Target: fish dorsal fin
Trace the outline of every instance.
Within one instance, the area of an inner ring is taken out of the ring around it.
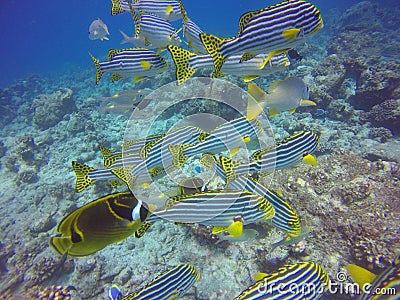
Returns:
[[[354,264],[349,264],[347,267],[347,271],[349,272],[353,279],[359,286],[363,286],[366,284],[371,283],[375,280],[376,276],[376,275],[366,269],[363,268]]]
[[[255,57],[257,55],[249,52],[244,52],[240,60],[240,64],[241,63],[245,61],[247,61]]]
[[[99,146],[100,153],[102,154],[103,158],[106,158],[112,155],[112,150],[102,146]]]
[[[255,274],[253,275],[255,276],[253,276],[255,280],[255,281],[259,281],[268,276],[270,274],[259,272]]]
[[[132,167],[128,167],[118,168],[112,169],[111,172],[117,177],[124,182],[129,185],[133,180],[131,175],[131,171],[133,167],[132,165]]]
[[[139,227],[135,233],[135,237],[137,238],[141,238],[145,233],[148,229],[149,228],[150,228],[153,223],[146,221],[142,223],[140,227]]]
[[[252,18],[260,13],[260,10],[253,10],[255,11],[250,11],[243,14],[241,16],[239,20],[239,27],[238,34],[236,35],[240,35],[243,31],[244,27],[247,26],[248,23]]]
[[[165,203],[165,207],[166,209],[170,208],[174,206],[186,198],[182,195],[177,195],[179,196],[170,197],[172,198],[167,199]]]
[[[117,161],[121,159],[122,159],[122,153],[116,153],[106,157],[105,156],[103,163],[105,168],[109,168]]]
[[[109,61],[113,59],[114,56],[120,52],[121,52],[121,49],[109,49],[108,54],[108,59]]]

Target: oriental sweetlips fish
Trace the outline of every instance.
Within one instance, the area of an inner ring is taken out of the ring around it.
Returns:
[[[181,19],[181,15],[180,2],[173,0],[135,0],[131,5],[133,9],[137,12],[141,11],[158,16],[166,20],[173,21]],[[111,14],[116,15],[121,13],[130,11],[130,3],[125,0],[112,0]]]
[[[200,278],[200,275],[194,267],[188,264],[182,264],[171,268],[159,275],[152,281],[142,288],[123,297],[122,294],[117,286],[113,285],[109,291],[108,296],[108,300],[154,300],[156,299],[169,300],[181,298]]]
[[[363,268],[353,264],[348,265],[347,268],[348,271],[358,286],[364,288],[368,283],[369,287],[369,293],[364,292],[357,300],[375,300],[384,299],[388,300],[393,299],[393,300],[398,299],[399,295],[400,287],[400,255],[395,261],[380,274],[376,275],[369,271]]]
[[[321,266],[314,262],[302,262],[281,267],[275,272],[271,274],[259,273],[254,276],[257,282],[249,287],[236,297],[235,300],[254,299],[277,299],[281,300],[290,299],[320,299],[329,288],[330,280],[329,276]]]
[[[261,125],[257,119],[249,120],[245,117],[241,117],[236,119],[223,123],[211,131],[208,135],[203,135],[204,139],[199,143],[194,145],[192,144],[173,144],[169,145],[169,149],[173,157],[173,165],[177,167],[181,167],[189,157],[206,152],[216,154],[225,150],[230,150],[230,154],[233,156],[243,145],[243,144],[251,141],[264,131]]]
[[[50,239],[50,244],[53,249],[61,255],[66,254],[77,257],[90,255],[100,250],[109,245],[123,240],[139,230],[144,233],[146,231],[141,227],[146,226],[146,220],[150,213],[150,208],[144,203],[138,200],[129,192],[121,192],[108,195],[97,199],[77,209],[64,218],[58,225],[57,230],[60,235],[55,236]],[[136,234],[137,238],[141,235]]]
[[[112,73],[111,77],[112,81],[116,81],[128,76],[134,76],[134,81],[136,82],[148,76],[159,74],[167,69],[167,64],[164,59],[153,51],[143,48],[127,48],[123,49],[110,49],[108,52],[108,61],[101,62],[94,57],[89,53],[93,61],[96,68],[96,84],[98,84],[101,78],[103,73]]]
[[[262,149],[253,153],[250,158],[250,162],[240,163],[225,157],[224,159],[223,157],[226,182],[229,183],[238,176],[250,174],[256,172],[260,176],[264,176],[275,171],[294,166],[302,162],[315,166],[319,165],[316,159],[312,154],[318,146],[318,141],[319,137],[314,133],[309,131],[302,131],[293,134],[277,144],[275,147]]]
[[[268,200],[271,203],[275,210],[275,215],[267,222],[276,228],[281,230],[288,234],[290,237],[299,236],[301,232],[300,219],[288,202],[282,198],[282,196],[278,193],[268,188],[254,178],[247,176],[240,176],[230,183],[226,189],[245,190],[257,194]],[[223,157],[221,157],[219,161],[215,156],[205,153],[200,161],[207,166],[211,167],[215,170],[217,175],[224,179],[226,177],[224,168],[226,167]]]
[[[319,11],[314,5],[302,0],[288,0],[262,9],[247,12],[242,15],[239,22],[239,31],[236,37],[226,39],[224,38],[219,38],[209,34],[201,33],[200,37],[205,47],[214,60],[214,76],[219,77],[221,74],[221,67],[229,56],[238,53],[243,53],[240,62],[245,61],[261,53],[270,52],[264,62],[264,66],[271,57],[277,54],[287,51],[302,42],[307,38],[313,35],[323,28],[323,22]]]
[[[269,201],[259,195],[247,191],[233,190],[221,190],[219,191],[208,191],[199,193],[175,196],[168,199],[165,204],[166,208],[161,210],[155,210],[152,215],[147,219],[149,223],[164,219],[175,222],[183,223],[208,225],[213,226],[212,233],[216,234],[227,231],[233,238],[242,236],[243,226],[271,219],[275,215],[275,210]]]
[[[240,63],[241,54],[234,54],[227,59],[221,70],[224,75],[234,75],[241,76],[245,82],[251,81],[261,76],[265,76],[283,70],[289,66],[290,62],[287,56],[283,53],[272,57],[267,64],[262,68],[259,67],[263,64],[268,54],[260,54],[245,62]],[[176,68],[176,77],[178,84],[182,84],[193,75],[198,69],[208,68],[214,64],[211,56],[207,54],[205,55],[198,55],[177,46],[171,45],[167,48],[171,54]]]
[[[256,103],[249,97],[247,112],[251,111],[254,115],[258,115],[265,107],[268,107],[271,117],[281,112],[286,111],[294,112],[297,107],[312,106],[316,106],[315,102],[308,100],[309,96],[308,88],[300,78],[294,77],[290,77],[284,80],[280,80],[276,81],[269,86],[268,94],[255,84],[248,84],[248,94],[256,100]],[[252,115],[248,113],[248,117],[252,119]],[[248,107],[253,105],[255,107]]]

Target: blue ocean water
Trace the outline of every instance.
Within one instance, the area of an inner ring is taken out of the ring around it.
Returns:
[[[129,14],[124,14],[113,18],[110,13],[111,1],[97,1],[93,0],[60,2],[45,0],[38,5],[31,1],[2,1],[0,5],[0,23],[2,30],[2,45],[0,52],[3,58],[0,77],[0,87],[5,87],[17,79],[21,79],[29,74],[47,74],[78,66],[88,68],[92,63],[87,53],[89,50],[95,57],[104,56],[108,49],[121,47],[120,42],[121,36],[118,30],[122,30],[132,36],[134,29],[132,20]],[[204,31],[220,36],[232,36],[236,34],[238,19],[243,12],[256,9],[272,3],[257,0],[255,1],[189,1],[184,5],[191,19],[197,23]],[[108,25],[111,36],[110,41],[92,41],[88,39],[88,30],[90,23],[99,17]],[[335,7],[342,11],[358,1],[348,1],[342,0],[333,2],[320,0],[321,1],[313,1],[323,12]]]

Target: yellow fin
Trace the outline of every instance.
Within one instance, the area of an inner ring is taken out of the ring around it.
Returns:
[[[242,78],[245,83],[246,81],[246,83],[251,81],[259,77],[259,75],[248,75],[246,76],[245,76]]]
[[[114,16],[118,14],[123,13],[124,11],[121,5],[121,1],[119,0],[112,0],[112,2],[111,15]]]
[[[217,77],[221,75],[221,69],[226,59],[220,52],[222,44],[226,41],[227,41],[227,39],[219,38],[215,36],[208,34],[204,33],[200,33],[199,35],[202,42],[207,51],[212,57],[214,64],[214,75],[213,76]]]
[[[75,173],[76,177],[76,179],[75,188],[77,192],[81,192],[89,186],[93,184],[94,184],[94,180],[93,180],[89,178],[89,174],[90,172],[95,170],[95,169],[84,164],[76,161],[72,161],[72,167]]]
[[[376,275],[369,271],[365,269],[354,264],[349,264],[347,267],[347,271],[348,271],[355,282],[360,286],[364,286],[364,284],[370,283],[374,281],[376,277]]]
[[[113,73],[112,72],[111,77],[112,82],[114,82],[122,79],[123,77],[123,76],[117,73]]]
[[[300,31],[300,29],[296,28],[289,28],[291,29],[287,29],[282,32],[283,37],[289,41],[294,41],[297,37],[297,36]]]
[[[264,61],[259,68],[260,70],[264,69],[264,68],[269,61],[270,61],[273,56],[283,53],[287,51],[287,49],[279,49],[281,50],[276,50],[269,53],[267,57]]]
[[[246,61],[247,61],[255,57],[258,54],[254,54],[249,52],[244,52],[240,60],[240,63]]]
[[[306,106],[316,106],[316,103],[310,100],[305,99],[301,99],[300,101],[300,105],[301,107]]]
[[[166,8],[166,12],[168,15],[172,13],[171,12],[173,11],[173,9],[171,5],[167,5]]]
[[[291,109],[289,110],[292,115],[295,111],[296,109],[296,108]]]
[[[240,237],[242,235],[243,229],[243,225],[242,221],[235,221],[229,226],[227,230],[229,234],[233,236],[234,237]]]
[[[270,108],[269,111],[271,116],[275,116],[275,115],[279,114],[279,111],[275,110],[277,109]]]
[[[265,102],[262,101],[266,94],[267,93],[255,84],[251,83],[248,86],[248,100],[246,112],[246,116],[248,120],[252,120],[256,118],[264,109]]]
[[[250,136],[247,136],[245,137],[241,140],[245,143],[247,143],[251,141],[251,140]]]
[[[144,79],[145,78],[147,77],[145,76],[134,76],[134,81],[133,79],[134,83],[136,83]]]
[[[145,70],[146,70],[150,69],[151,65],[151,63],[147,61],[143,61],[145,60],[141,61],[140,60],[141,67]]]
[[[275,191],[276,193],[279,197],[283,197],[282,191],[281,190],[277,190]]]
[[[176,80],[178,81],[178,85],[182,84],[192,76],[196,71],[195,69],[189,67],[189,61],[191,57],[196,56],[196,54],[192,53],[189,51],[185,49],[173,45],[169,45],[167,48],[171,55],[176,68]]]
[[[214,226],[212,229],[212,234],[218,234],[226,231],[227,229],[227,227],[223,226]]]
[[[256,281],[257,281],[261,280],[267,276],[269,275],[266,273],[259,272],[255,274],[253,275],[255,276],[253,276]]]
[[[237,154],[240,149],[240,147],[237,147],[230,150],[230,157],[232,157]]]
[[[135,233],[135,237],[138,238],[142,237],[148,229],[150,226],[151,228],[152,223],[151,223],[147,221],[146,221],[142,223],[140,227],[139,227]]]
[[[102,72],[100,66],[100,61],[97,59],[89,52],[89,54],[95,66],[96,70],[96,80],[95,78],[96,85],[98,84],[102,76]]]
[[[50,243],[51,248],[59,254],[62,255],[66,254],[68,251],[72,246],[72,242],[70,237],[52,237],[50,240],[49,245]]]
[[[314,156],[310,154],[308,154],[303,157],[303,161],[306,165],[307,164],[314,166],[318,166],[318,162]]]
[[[142,184],[142,187],[145,189],[149,188],[149,187],[151,184],[151,182],[146,182]]]

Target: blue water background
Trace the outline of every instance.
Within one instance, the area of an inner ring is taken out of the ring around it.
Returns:
[[[5,87],[16,80],[21,79],[31,74],[51,74],[55,76],[64,70],[79,67],[84,68],[89,67],[92,63],[88,55],[88,50],[97,58],[105,58],[108,49],[124,47],[120,43],[121,37],[119,29],[133,36],[134,28],[131,16],[127,13],[113,17],[110,13],[111,1],[104,0],[66,1],[56,1],[52,0],[32,1],[22,0],[24,1],[1,1],[0,8],[1,47],[0,51],[1,55],[0,87]],[[194,21],[205,31],[220,36],[231,36],[237,33],[239,16],[246,11],[257,9],[279,2],[275,1],[255,0],[250,1],[236,0],[213,1],[209,0],[197,1],[184,0],[184,4],[190,18]],[[88,35],[88,29],[91,22],[99,16],[107,25],[111,35],[109,41],[89,40]],[[311,2],[318,6],[323,13],[336,6],[341,11],[360,1],[350,0],[342,0],[332,1],[320,0]],[[381,6],[383,2],[389,5],[395,4],[394,0],[380,1]],[[173,22],[177,28],[181,25],[181,21]],[[323,17],[329,18],[328,14]]]

